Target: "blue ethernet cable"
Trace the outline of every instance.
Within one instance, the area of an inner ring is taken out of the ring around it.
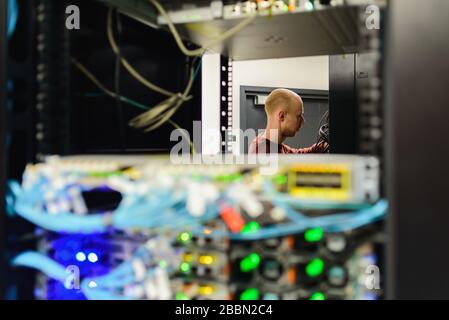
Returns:
[[[29,251],[20,254],[13,259],[11,263],[13,266],[20,267],[28,267],[33,268],[39,270],[48,276],[52,278],[60,281],[64,283],[68,275],[65,268],[61,265],[46,256],[36,252]]]
[[[17,267],[27,267],[31,268],[36,269],[45,274],[49,277],[58,281],[64,284],[68,276],[68,274],[64,267],[48,257],[42,254],[35,252],[25,252],[18,255],[11,261],[11,265]],[[91,294],[91,298],[98,299],[112,299],[116,300],[121,299],[130,299],[125,296],[115,295],[110,292],[105,292],[100,289],[95,291],[95,295]],[[91,279],[86,279],[87,281],[82,281],[81,288],[84,294],[89,297],[88,295],[93,290],[89,290],[89,284]]]
[[[58,213],[57,217],[50,215],[41,210],[35,208],[29,204],[19,202],[15,203],[15,211],[20,214],[20,216],[33,223],[47,230],[58,232],[76,233],[80,233],[84,234],[89,233],[101,233],[106,232],[108,228],[104,221],[104,216],[102,215],[77,216],[70,213],[63,213],[65,212]]]
[[[145,269],[145,279],[153,275],[157,262],[152,254],[145,246],[142,246],[134,253],[132,258],[122,263],[108,274],[97,277],[85,278],[81,283],[81,288],[84,295],[90,300],[126,300],[133,299],[133,297],[126,296],[123,292],[123,288],[129,285],[142,284],[142,281],[137,279],[133,265],[133,261],[137,259],[142,263]],[[168,266],[167,269],[170,272],[174,271],[172,266]]]
[[[82,216],[75,215],[70,212],[58,212],[56,218],[46,212],[42,205],[44,199],[43,192],[44,181],[37,183],[35,187],[25,191],[24,192],[16,181],[10,181],[9,186],[11,192],[15,197],[14,209],[19,215],[33,223],[45,229],[58,232],[79,233],[99,233],[106,232],[109,227],[114,227],[118,229],[135,228],[156,228],[160,227],[181,228],[185,225],[197,225],[203,221],[212,219],[217,217],[219,213],[218,208],[213,206],[209,206],[204,216],[199,218],[192,217],[185,209],[186,203],[185,194],[174,196],[168,191],[160,192],[150,198],[145,198],[141,196],[130,195],[126,195],[121,204],[114,212],[110,213],[111,218],[109,222],[105,213]],[[12,201],[10,196],[8,200],[10,207]],[[60,196],[64,197],[62,189]]]
[[[306,229],[319,227],[323,229],[325,232],[332,233],[342,232],[355,229],[378,221],[384,217],[388,208],[388,202],[384,200],[381,200],[370,208],[364,209],[350,213],[337,214],[321,217],[316,217],[312,218],[303,216],[303,220],[297,220],[290,224],[282,225],[277,225],[273,227],[267,227],[262,229],[257,232],[248,234],[231,234],[231,239],[246,240],[258,240],[264,238],[284,236],[305,231]]]
[[[124,295],[115,294],[108,290],[99,289],[97,288],[91,289],[89,286],[90,281],[82,281],[81,288],[82,291],[88,300],[119,300],[117,301],[124,300],[132,300],[132,298]]]
[[[121,294],[115,294],[114,291],[119,291],[125,286],[135,282],[134,269],[133,271],[131,260],[123,263],[118,267],[107,275],[94,278],[86,278],[81,283],[81,289],[83,293],[88,299],[101,300],[127,300],[131,298]],[[35,269],[45,274],[49,277],[65,284],[68,274],[64,267],[50,258],[40,253],[30,251],[18,255],[11,261],[11,265],[17,267],[27,267]],[[138,257],[142,256],[143,250],[139,250],[134,256]],[[95,282],[95,287],[91,289],[91,283]],[[151,275],[151,269],[146,273]],[[147,258],[151,258],[150,254]]]
[[[299,233],[311,228],[321,227],[325,232],[332,233],[336,233],[356,229],[380,220],[385,216],[388,208],[388,202],[385,200],[380,200],[371,207],[348,213],[335,214],[321,217],[308,217],[287,206],[281,205],[286,211],[288,217],[292,219],[291,223],[271,226],[263,228],[255,232],[246,234],[236,233],[231,233],[227,231],[215,231],[209,236],[216,237],[228,237],[234,240],[259,240],[274,237],[279,237]],[[205,228],[199,227],[190,229],[193,234],[203,234]]]
[[[160,228],[181,229],[188,227],[197,232],[201,232],[201,224],[219,216],[219,209],[217,205],[209,205],[204,217],[194,218],[186,209],[186,193],[173,195],[169,190],[162,190],[152,197],[145,197],[133,195],[126,195],[118,209],[111,213],[110,225],[118,229],[135,228]],[[353,212],[337,214],[319,217],[308,217],[294,209],[296,205],[286,201],[286,197],[274,197],[273,202],[276,206],[284,209],[292,223],[264,228],[256,233],[247,235],[227,234],[222,235],[237,239],[245,239],[252,240],[301,232],[308,228],[321,227],[328,232],[339,232],[359,227],[376,221],[382,218],[386,211],[387,203],[383,199],[373,206],[364,208]],[[54,231],[76,233],[89,233],[104,232],[108,229],[104,214],[96,214],[84,216],[76,216],[69,212],[59,212],[56,220],[33,202],[43,198],[39,185],[35,188],[23,192],[17,183],[11,183],[10,188],[17,197],[15,208],[21,216],[42,227]]]

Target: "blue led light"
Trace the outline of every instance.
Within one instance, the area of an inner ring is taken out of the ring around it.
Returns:
[[[82,252],[78,252],[76,255],[76,259],[81,262],[84,262],[86,259],[86,255]]]
[[[88,256],[88,260],[93,263],[97,262],[98,261],[98,257],[97,254],[93,253],[89,253]]]
[[[109,273],[111,269],[109,254],[112,250],[108,234],[78,234],[57,233],[47,235],[47,240],[51,245],[51,250],[48,256],[60,264],[65,266],[72,265],[78,265],[80,273],[80,279],[103,276]],[[46,299],[51,300],[87,300],[82,290],[66,289],[63,283],[50,279],[46,282]],[[70,257],[68,261],[61,259],[61,251],[69,251]],[[91,290],[95,290],[95,285],[100,285],[95,282],[90,283],[87,281],[86,286]],[[77,258],[83,258],[81,254],[84,254],[84,261],[81,261]],[[91,252],[93,255],[88,256]],[[68,275],[64,272],[65,277]]]
[[[377,294],[368,292],[365,292],[363,298],[365,300],[378,300],[378,298]]]

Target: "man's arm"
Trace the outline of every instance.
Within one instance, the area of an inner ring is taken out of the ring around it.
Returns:
[[[284,149],[283,153],[300,154],[322,153],[325,153],[329,145],[325,142],[321,142],[315,144],[310,147],[306,148],[292,148],[288,146],[284,145],[283,144]]]

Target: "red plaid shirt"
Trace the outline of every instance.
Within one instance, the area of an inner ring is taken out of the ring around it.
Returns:
[[[249,148],[249,154],[269,153],[290,154],[299,154],[318,153],[322,153],[326,150],[326,145],[322,144],[315,144],[310,147],[306,148],[293,148],[281,143],[281,144],[276,143],[269,140],[259,135],[251,144]]]

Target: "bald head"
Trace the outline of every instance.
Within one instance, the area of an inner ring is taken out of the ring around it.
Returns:
[[[303,113],[304,109],[303,101],[299,95],[292,91],[287,89],[276,89],[271,92],[266,101],[265,105],[265,109],[267,116],[267,129],[275,129],[279,130],[282,137],[292,137],[299,131],[304,121]]]
[[[272,116],[277,112],[281,110],[285,112],[293,111],[299,107],[302,109],[303,107],[303,103],[301,97],[294,92],[290,90],[286,89],[276,89],[271,92],[266,101],[265,106],[265,110],[268,117]]]

